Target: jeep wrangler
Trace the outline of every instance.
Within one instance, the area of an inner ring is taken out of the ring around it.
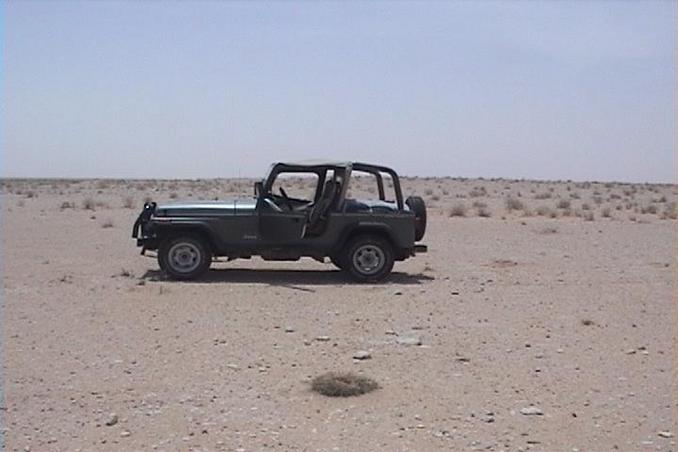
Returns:
[[[264,180],[254,183],[254,198],[206,202],[189,202],[162,204],[146,203],[134,224],[132,233],[143,255],[147,249],[156,251],[160,268],[171,279],[189,280],[198,278],[208,270],[214,257],[225,257],[229,260],[259,256],[265,260],[295,261],[305,256],[324,262],[326,258],[358,282],[375,282],[386,278],[391,272],[395,261],[401,261],[428,249],[425,245],[415,243],[423,238],[426,228],[426,207],[421,197],[411,196],[404,201],[398,176],[392,169],[382,166],[353,162],[308,161],[295,163],[275,163]],[[352,199],[348,196],[350,181],[367,176],[376,181],[377,200]]]

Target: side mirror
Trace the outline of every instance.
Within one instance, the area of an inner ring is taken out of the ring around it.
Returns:
[[[259,181],[254,183],[254,193],[257,198],[263,193],[263,182]]]

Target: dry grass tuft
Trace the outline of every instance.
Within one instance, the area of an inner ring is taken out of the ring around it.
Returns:
[[[312,380],[311,385],[312,390],[324,395],[331,397],[346,397],[364,394],[370,392],[379,388],[378,383],[370,378],[358,375],[348,372],[329,372],[318,376]]]
[[[508,197],[505,202],[507,210],[510,212],[514,210],[524,210],[525,206],[524,206],[523,202],[513,197]]]
[[[83,209],[87,210],[91,210],[94,211],[95,209],[95,201],[91,198],[87,198],[82,202]]]
[[[449,214],[450,217],[462,217],[466,216],[466,212],[467,210],[466,205],[462,203],[458,203],[453,206],[450,211]]]

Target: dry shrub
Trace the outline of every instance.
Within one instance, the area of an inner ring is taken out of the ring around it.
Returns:
[[[583,214],[584,221],[594,221],[595,219],[594,213],[590,211],[588,211]]]
[[[483,186],[477,186],[479,187],[475,187],[468,193],[469,197],[480,197],[485,196],[487,195],[487,191],[485,187]]]
[[[582,204],[581,208],[583,209],[581,210],[587,211],[591,210],[591,206],[587,203],[583,203],[585,204]]]
[[[536,194],[534,198],[538,200],[550,199],[552,197],[552,193],[550,192],[544,192],[542,193]]]
[[[611,218],[611,209],[608,207],[606,207],[602,209],[601,213],[602,217],[607,218]]]
[[[82,202],[83,209],[88,210],[95,210],[95,201],[91,198],[87,198]]]
[[[508,197],[505,202],[507,210],[510,212],[514,210],[524,210],[525,207],[522,201],[512,197]]]
[[[568,209],[571,207],[571,203],[570,200],[564,199],[562,199],[557,202],[556,207],[559,209]]]
[[[131,197],[125,197],[123,201],[123,207],[129,209],[133,208],[134,204],[134,199]]]
[[[537,215],[542,216],[551,216],[552,212],[553,213],[551,209],[549,207],[545,206],[539,206],[536,210]]]
[[[674,201],[666,206],[665,210],[662,216],[663,219],[678,219],[678,212],[677,205]]]
[[[73,209],[75,208],[75,204],[73,202],[65,201],[61,204],[60,209],[60,210]]]
[[[467,209],[464,203],[458,203],[453,206],[450,211],[449,214],[450,217],[462,217],[466,216],[466,213]]]
[[[478,207],[476,212],[479,217],[487,218],[491,217],[491,212],[488,208],[484,207]]]
[[[360,395],[370,392],[379,388],[378,383],[370,378],[358,375],[348,372],[328,372],[314,378],[311,383],[312,390],[324,395],[332,397],[346,397]]]
[[[653,215],[657,214],[658,210],[656,205],[649,205],[642,208],[641,209],[641,213],[644,214],[653,214]]]

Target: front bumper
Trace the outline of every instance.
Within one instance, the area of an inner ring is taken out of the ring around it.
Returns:
[[[156,202],[152,202],[150,203],[145,203],[142,211],[134,223],[132,233],[132,237],[136,239],[137,246],[142,247],[142,255],[146,248],[152,248],[156,239],[155,234],[150,230],[149,223],[156,208]]]

